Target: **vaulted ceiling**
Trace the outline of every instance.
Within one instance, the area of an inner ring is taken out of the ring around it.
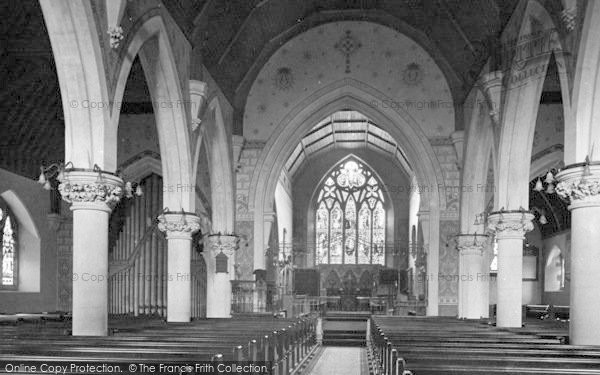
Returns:
[[[519,3],[517,0],[229,0],[162,0],[165,6],[194,48],[202,57],[202,62],[233,104],[238,118],[242,116],[247,93],[258,72],[271,55],[284,43],[300,33],[318,25],[339,20],[357,20],[375,22],[392,28],[411,37],[431,54],[443,71],[450,85],[455,102],[460,103],[472,85],[475,77],[487,59],[492,46]],[[33,177],[39,172],[38,165],[63,159],[64,155],[64,122],[58,82],[51,48],[38,0],[0,1],[0,9],[3,15],[0,19],[0,78],[3,84],[0,90],[0,166],[20,174]],[[128,85],[131,95],[126,93],[125,101],[137,101],[148,93],[135,91],[146,86],[135,82],[145,79],[138,64],[134,64],[133,72]],[[544,5],[554,16],[561,7],[559,0],[545,0]],[[127,6],[136,6],[136,1],[129,1]]]
[[[225,1],[164,0],[165,4],[190,41],[201,50],[204,63],[230,99],[239,107],[243,102],[251,84],[261,67],[276,50],[287,41],[306,30],[321,24],[338,20],[354,20],[369,21],[388,26],[415,39],[433,56],[445,72],[457,101],[461,102],[488,57],[493,44],[508,21],[519,0],[481,0],[475,1],[453,0],[234,0]]]

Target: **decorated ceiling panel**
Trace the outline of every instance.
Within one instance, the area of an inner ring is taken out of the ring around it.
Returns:
[[[384,94],[384,100],[370,104],[377,107],[388,106],[404,110],[416,120],[428,136],[447,136],[454,130],[454,106],[449,87],[442,72],[429,55],[416,42],[389,28],[368,22],[348,21],[322,25],[303,33],[283,45],[268,61],[258,75],[249,93],[244,114],[244,137],[256,140],[267,140],[288,112],[320,88],[346,78],[350,78],[363,82]]]

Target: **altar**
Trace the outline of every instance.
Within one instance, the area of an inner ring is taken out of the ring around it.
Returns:
[[[370,311],[374,309],[381,309],[383,305],[392,305],[398,291],[398,271],[379,265],[363,265],[318,265],[320,280],[320,298],[325,301],[327,310],[355,311]]]

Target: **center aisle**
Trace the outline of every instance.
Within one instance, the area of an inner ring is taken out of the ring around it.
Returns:
[[[366,349],[359,347],[338,347],[328,346],[323,348],[319,356],[315,361],[314,365],[309,367],[304,374],[319,375],[368,375],[368,366],[366,356]]]

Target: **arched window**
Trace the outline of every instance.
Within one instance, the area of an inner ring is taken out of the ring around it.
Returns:
[[[565,259],[560,249],[555,245],[548,254],[546,262],[545,269],[544,292],[560,292],[565,286]]]
[[[352,159],[343,162],[335,168],[325,180],[318,193],[316,205],[316,264],[385,264],[385,231],[386,213],[384,198],[381,188],[381,184],[373,173],[359,161]]]
[[[17,248],[17,234],[16,219],[4,201],[0,200],[0,228],[2,236],[2,250],[1,254],[2,274],[0,286],[0,289],[17,289]]]

